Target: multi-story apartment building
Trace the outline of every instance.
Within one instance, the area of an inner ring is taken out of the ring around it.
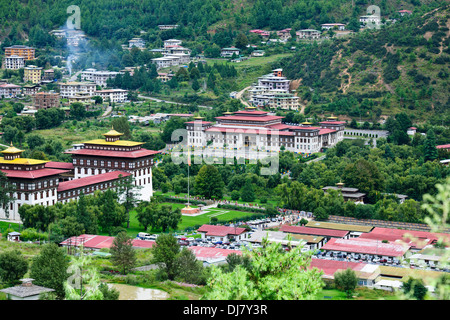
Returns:
[[[41,86],[38,84],[28,84],[30,85],[25,85],[22,87],[22,91],[23,95],[28,95],[33,96],[40,90]]]
[[[89,81],[94,82],[98,85],[103,87],[107,86],[107,80],[109,79],[113,79],[117,76],[118,72],[106,71],[101,71],[91,68],[83,71],[82,70],[81,76],[81,80],[84,81]]]
[[[129,41],[129,48],[136,47],[142,49],[146,48],[145,47],[145,40],[144,40],[140,38],[134,38],[130,40]]]
[[[282,76],[282,69],[275,69],[269,74],[262,76],[258,78],[258,83],[257,87],[265,89],[269,91],[276,90],[280,92],[290,93],[289,92],[289,90],[291,81],[286,78],[287,77]]]
[[[3,69],[17,70],[18,69],[24,68],[25,64],[25,58],[21,56],[13,55],[9,56],[5,56],[3,60]]]
[[[321,32],[317,30],[313,29],[301,29],[303,30],[299,30],[296,32],[297,40],[306,39],[319,39],[321,34]]]
[[[155,58],[151,59],[152,63],[154,63],[155,64],[157,69],[160,69],[173,66],[174,60],[174,59],[167,57],[158,57],[160,58]]]
[[[270,92],[264,93],[257,95],[253,96],[251,103],[256,106],[265,107],[272,109],[294,110],[298,110],[299,104],[299,98],[292,94],[281,92],[276,92],[272,91]]]
[[[115,102],[118,103],[126,101],[128,98],[128,91],[123,89],[107,89],[105,90],[101,90],[95,91],[95,96],[99,96],[102,97],[103,101]]]
[[[46,109],[55,107],[59,107],[60,103],[59,98],[60,97],[59,93],[53,92],[39,92],[34,95],[33,100],[33,104],[36,109]]]
[[[60,97],[63,98],[68,98],[76,95],[80,93],[83,93],[88,95],[89,96],[94,96],[94,94],[96,90],[96,84],[92,82],[68,82],[66,83],[61,83],[59,84],[60,92]]]
[[[0,98],[14,98],[21,94],[21,86],[12,84],[5,83],[5,84],[0,85]]]
[[[282,30],[276,32],[276,33],[280,40],[286,41],[287,40],[291,38],[291,33],[290,33],[292,29],[291,28],[287,28]]]
[[[14,56],[19,56],[24,57],[27,61],[36,59],[35,58],[35,48],[23,45],[12,45],[14,46],[6,47],[5,50],[5,57]]]
[[[24,68],[24,74],[23,81],[26,82],[31,82],[36,84],[41,82],[42,72],[43,67],[39,67],[32,65],[30,65]]]

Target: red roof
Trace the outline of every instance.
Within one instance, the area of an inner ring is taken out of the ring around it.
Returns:
[[[396,257],[403,256],[410,247],[410,246],[405,244],[385,243],[381,241],[361,238],[344,239],[336,238],[332,238],[320,249],[327,250],[350,252],[364,254],[371,254],[376,255]]]
[[[449,149],[450,148],[450,144],[445,144],[447,145],[437,145],[436,148],[439,149]]]
[[[423,231],[419,231],[399,229],[385,228],[379,227],[375,227],[371,232],[362,234],[359,238],[362,238],[376,240],[386,240],[392,242],[398,241],[402,240],[403,242],[411,244],[414,248],[422,248],[428,244],[432,244],[436,242],[441,238],[445,238],[447,242],[450,241],[450,235],[442,233],[434,233]]]
[[[83,247],[88,248],[94,249],[109,248],[113,245],[114,237],[97,235],[83,234],[77,237],[75,236],[67,239],[60,243],[62,245],[66,245],[79,246],[83,245]],[[150,248],[154,245],[154,241],[141,240],[137,239],[132,239],[133,247],[142,248]]]
[[[240,255],[243,253],[239,250],[232,250],[228,249],[214,248],[198,246],[192,246],[187,249],[189,249],[194,253],[197,259],[202,260],[207,260],[211,259],[224,258],[233,253]]]
[[[48,161],[45,165],[46,168],[61,169],[70,170],[74,169],[74,167],[72,163],[61,162],[57,162],[51,161],[49,163]]]
[[[18,85],[6,83],[7,84],[4,84],[0,85],[0,87],[5,88],[20,88],[20,86]]]
[[[346,236],[349,232],[350,231],[342,230],[336,230],[319,228],[315,228],[300,226],[294,226],[284,225],[278,230],[280,231],[290,233],[294,233],[308,235],[316,235],[332,237],[337,237],[342,238]]]
[[[220,236],[235,235],[239,235],[247,231],[245,228],[236,227],[238,228],[225,226],[207,225],[205,224],[200,227],[197,231],[206,233],[207,236]]]
[[[309,267],[310,269],[315,268],[322,270],[326,276],[332,276],[338,271],[345,270],[349,268],[355,271],[361,270],[367,265],[364,263],[355,262],[347,261],[342,261],[326,259],[312,258],[311,262]]]
[[[32,179],[36,179],[48,176],[58,175],[64,173],[68,172],[67,170],[51,169],[39,169],[37,170],[32,170],[28,171],[22,170],[0,170],[4,173],[5,173],[8,178],[13,178]]]
[[[216,117],[216,119],[223,120],[229,120],[248,121],[256,121],[263,122],[267,121],[276,120],[284,118],[285,117],[277,116],[268,116],[270,115],[264,116],[255,116],[257,117],[251,116],[237,116],[231,115],[233,116],[222,116]]]
[[[59,192],[75,189],[96,184],[107,182],[119,179],[119,175],[122,175],[122,177],[126,177],[131,175],[130,173],[121,171],[113,171],[101,174],[77,179],[63,182],[60,183],[57,190]]]
[[[160,151],[156,151],[144,149],[141,149],[133,151],[112,151],[93,149],[84,148],[82,149],[67,152],[65,152],[69,154],[80,155],[85,155],[105,157],[116,158],[138,158],[153,155],[160,153]]]
[[[333,129],[329,129],[325,128],[324,129],[320,129],[319,134],[320,135],[332,133],[333,133],[337,131]]]

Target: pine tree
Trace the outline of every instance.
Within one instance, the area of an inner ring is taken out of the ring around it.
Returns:
[[[118,266],[121,270],[122,274],[126,274],[131,268],[133,268],[136,263],[136,253],[133,247],[132,240],[125,232],[120,232],[114,239],[112,246],[110,250],[111,256],[111,261],[114,265]]]
[[[432,161],[437,159],[438,157],[438,152],[436,148],[435,136],[434,132],[431,128],[427,133],[427,135],[425,141],[425,149],[424,153],[425,157],[425,161]]]

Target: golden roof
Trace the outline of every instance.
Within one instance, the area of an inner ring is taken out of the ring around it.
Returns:
[[[120,133],[115,130],[114,129],[113,127],[110,131],[102,135],[110,137],[119,136],[123,135],[123,133]]]
[[[49,162],[49,161],[33,159],[23,158],[18,158],[11,160],[6,160],[2,157],[0,157],[0,163],[3,164],[11,164],[28,165],[32,165],[43,164]]]
[[[1,153],[6,154],[14,154],[23,152],[25,150],[22,150],[18,149],[11,144],[13,143],[11,143],[10,147],[9,147],[1,152]]]
[[[136,146],[144,144],[145,143],[125,140],[118,140],[113,142],[109,142],[104,139],[95,139],[88,141],[82,143],[87,144],[105,145],[110,146],[122,146],[129,147]]]

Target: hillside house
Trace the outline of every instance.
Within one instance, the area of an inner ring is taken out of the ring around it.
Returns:
[[[228,58],[233,56],[234,53],[237,57],[240,53],[240,51],[239,49],[234,47],[229,47],[231,48],[222,48],[221,53],[221,57],[225,57]]]

